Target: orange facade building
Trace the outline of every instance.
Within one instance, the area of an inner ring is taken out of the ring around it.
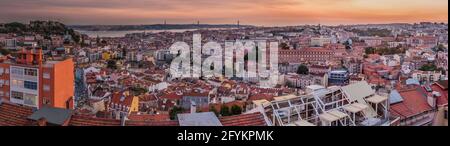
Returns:
[[[74,101],[74,63],[72,58],[48,61],[44,61],[42,53],[42,50],[27,50],[23,49],[17,53],[17,57],[0,61],[0,98],[7,101],[14,103],[37,108],[40,108],[44,106],[69,109],[73,109]]]

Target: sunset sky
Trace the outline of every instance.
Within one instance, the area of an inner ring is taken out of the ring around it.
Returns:
[[[311,24],[330,24],[328,25],[347,24],[385,23],[404,22],[410,23],[423,21],[444,22],[448,22],[448,0],[0,0],[0,22],[10,22],[14,21],[27,22],[30,20],[57,20],[69,24],[148,24],[163,23],[165,19],[169,23],[192,23],[198,20],[202,23],[217,24],[226,24],[235,23],[238,19],[243,24],[273,26]]]

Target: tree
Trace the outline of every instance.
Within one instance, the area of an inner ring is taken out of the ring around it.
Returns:
[[[289,50],[290,48],[288,44],[283,42],[283,43],[280,44],[281,49],[284,50]]]
[[[375,54],[375,48],[371,47],[367,47],[369,48],[365,48],[365,54]]]
[[[177,119],[177,115],[180,113],[182,113],[183,109],[180,107],[175,107],[177,106],[173,107],[169,112],[170,118],[172,120],[176,120]]]
[[[107,64],[107,68],[113,69],[117,69],[117,62],[114,60],[109,60]]]
[[[6,49],[4,49],[1,45],[0,47],[0,54],[2,55],[6,55],[4,56],[11,54],[10,50]]]
[[[422,66],[421,66],[419,70],[424,71],[436,71],[437,70],[437,66],[433,64],[426,64]]]
[[[148,89],[147,88],[137,87],[130,87],[131,88],[129,88],[131,92],[132,90],[132,94],[136,96],[144,94],[148,92]]]
[[[309,74],[309,70],[307,66],[303,64],[302,64],[298,67],[297,74],[305,75]]]
[[[208,111],[213,112],[217,117],[219,114],[219,113],[214,106],[210,106],[210,110]]]
[[[225,105],[221,107],[221,111],[220,112],[221,116],[230,116],[231,115],[230,110],[228,106]]]
[[[240,106],[234,105],[233,105],[231,109],[231,114],[234,115],[240,115],[242,112],[242,108]]]

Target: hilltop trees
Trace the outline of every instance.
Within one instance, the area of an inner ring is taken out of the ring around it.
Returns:
[[[74,30],[59,22],[51,21],[31,21],[30,24],[25,24],[17,22],[15,22],[3,24],[3,27],[0,27],[0,33],[14,33],[19,35],[38,34],[43,36],[44,38],[49,39],[51,35],[63,35],[67,34],[71,36],[74,42],[80,42],[81,38],[81,35],[75,32]]]
[[[302,64],[298,67],[297,72],[297,74],[304,75],[305,75],[309,74],[309,70],[307,66],[303,64]]]

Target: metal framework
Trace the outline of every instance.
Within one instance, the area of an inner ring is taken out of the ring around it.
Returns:
[[[365,103],[352,102],[343,92],[340,87],[331,87],[333,88],[322,89],[309,94],[287,99],[271,101],[271,106],[272,110],[268,111],[272,116],[272,123],[277,126],[366,126],[381,125],[387,117],[388,112],[387,107],[388,103],[387,99],[377,95],[372,95],[364,99]],[[375,112],[377,116],[375,117],[366,116],[366,111]],[[378,123],[373,123],[374,121]]]

